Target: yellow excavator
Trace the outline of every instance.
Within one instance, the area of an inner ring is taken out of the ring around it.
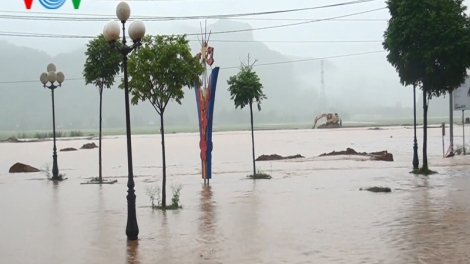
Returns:
[[[342,121],[337,113],[324,113],[316,117],[313,125],[312,128],[313,129],[315,128],[318,121],[319,120],[325,117],[327,118],[326,123],[319,126],[318,128],[337,128],[342,127]]]

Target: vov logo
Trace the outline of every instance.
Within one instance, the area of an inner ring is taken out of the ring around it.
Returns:
[[[66,1],[67,0],[38,0],[39,2],[44,8],[49,9],[58,9],[63,6]],[[32,5],[34,0],[24,0],[24,3],[27,10],[31,9]],[[79,9],[79,8],[81,1],[82,0],[71,0],[75,9]]]

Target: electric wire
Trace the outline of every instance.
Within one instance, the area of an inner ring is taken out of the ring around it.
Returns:
[[[275,62],[267,63],[258,63],[252,66],[254,67],[258,67],[278,65],[294,63],[305,62],[324,60],[329,59],[333,59],[349,57],[381,53],[386,52],[383,50],[378,50],[374,51],[356,53],[353,53],[340,55],[328,56],[316,58],[302,59],[286,61]],[[0,84],[8,84],[31,83],[39,83],[39,79],[38,80],[34,80],[12,81],[0,81]],[[84,80],[84,77],[79,77],[75,78],[66,78],[65,80],[66,82],[71,81],[75,81]],[[231,66],[227,67],[220,67],[221,70],[232,69],[237,69],[241,66]],[[121,78],[124,76],[120,75],[115,78]]]
[[[313,23],[325,21],[333,19],[347,17],[378,11],[386,8],[387,7],[383,7],[349,14],[332,17],[321,19],[285,24],[270,26],[261,27],[244,29],[232,30],[222,31],[210,32],[211,35],[218,34],[224,34],[244,32],[263,30],[278,28],[295,26]],[[35,37],[58,38],[79,38],[92,39],[96,36],[76,35],[71,35],[49,34],[36,33],[18,32],[14,32],[0,31],[0,36],[30,37]],[[195,36],[200,36],[202,33],[189,33],[185,34],[180,34],[178,35]]]
[[[241,17],[251,16],[266,15],[279,14],[313,10],[360,4],[365,3],[379,1],[377,0],[355,0],[353,1],[345,2],[327,5],[311,7],[279,10],[261,12],[241,13],[215,15],[180,16],[174,17],[166,16],[136,16],[131,19],[137,19],[149,21],[161,21],[180,20],[203,19],[209,19]],[[110,19],[116,19],[115,16],[100,14],[84,14],[62,13],[54,13],[58,15],[66,15],[64,16],[51,16],[51,14],[47,12],[12,11],[0,11],[0,13],[7,13],[8,15],[0,15],[0,18],[7,19],[37,20],[49,20],[72,21],[106,21]],[[38,14],[45,14],[45,16],[34,16],[26,15],[20,16],[16,15],[9,15],[15,13]],[[77,15],[91,16],[93,17],[77,17]]]

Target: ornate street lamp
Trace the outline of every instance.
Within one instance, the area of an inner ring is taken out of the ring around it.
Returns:
[[[141,40],[145,34],[145,26],[143,22],[139,20],[136,20],[129,25],[128,33],[133,42],[132,46],[127,45],[125,25],[130,16],[131,11],[129,5],[125,2],[121,2],[117,5],[116,12],[117,17],[122,25],[123,36],[120,45],[116,41],[120,38],[121,29],[118,21],[111,21],[106,24],[103,30],[104,37],[111,47],[120,53],[123,57],[123,63],[125,96],[126,127],[127,147],[128,171],[128,193],[127,197],[128,205],[128,216],[126,230],[126,235],[129,240],[137,240],[139,232],[136,214],[136,197],[134,189],[135,185],[133,177],[132,147],[131,140],[130,110],[129,101],[128,72],[127,66],[128,54],[137,48],[141,45]]]
[[[55,107],[54,92],[56,88],[61,87],[61,85],[64,81],[65,77],[62,72],[56,72],[56,66],[51,62],[47,67],[47,72],[40,74],[40,80],[44,88],[47,88],[51,90],[52,98],[52,106],[53,128],[53,159],[52,176],[51,180],[60,180],[59,173],[57,158],[56,140],[55,121]],[[57,81],[57,86],[56,84]]]

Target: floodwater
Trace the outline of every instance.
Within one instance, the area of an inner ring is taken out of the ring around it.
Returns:
[[[359,128],[355,129],[322,130],[260,131],[255,133],[257,155],[276,153],[282,155],[303,154],[307,159],[286,161],[258,162],[257,167],[273,176],[273,180],[248,180],[244,177],[251,172],[251,138],[248,132],[215,133],[214,137],[213,166],[214,174],[209,188],[202,185],[197,134],[172,134],[167,136],[168,183],[182,183],[182,211],[151,211],[145,189],[161,181],[161,153],[159,136],[133,136],[134,169],[136,176],[137,212],[140,233],[138,242],[127,242],[125,234],[126,216],[126,146],[124,137],[108,137],[103,141],[104,173],[109,179],[119,179],[116,185],[79,185],[97,174],[97,149],[72,152],[59,152],[59,167],[70,179],[57,184],[45,180],[42,173],[6,174],[12,163],[21,162],[38,167],[51,162],[52,142],[30,143],[0,143],[0,263],[165,263],[211,264],[270,263],[470,263],[470,158],[458,156],[451,159],[442,159],[441,129],[429,129],[429,157],[431,168],[440,172],[427,178],[409,175],[412,155],[413,129],[387,128],[375,131]],[[355,158],[314,158],[323,153],[349,147],[362,151],[388,150],[394,154],[395,162],[366,161]],[[363,192],[358,188],[376,185],[392,187],[393,192],[388,194]],[[58,141],[58,148],[78,147],[89,141]],[[457,126],[455,130],[456,145],[462,140]]]

